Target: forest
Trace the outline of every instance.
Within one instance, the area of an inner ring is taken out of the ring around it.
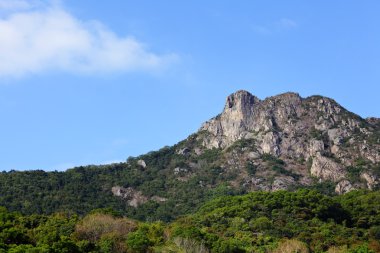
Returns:
[[[289,252],[370,253],[380,252],[380,191],[355,191],[339,196],[328,196],[311,189],[303,189],[292,192],[287,191],[267,192],[254,192],[243,195],[216,197],[200,207],[194,214],[181,216],[170,222],[156,221],[141,221],[129,218],[110,208],[95,209],[85,215],[68,212],[60,212],[49,214],[23,214],[0,208],[0,252],[24,253],[57,252],[77,253],[84,252],[200,252],[269,252],[274,253]]]

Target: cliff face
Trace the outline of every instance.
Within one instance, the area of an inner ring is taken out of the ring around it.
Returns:
[[[249,140],[255,143],[249,155],[244,152],[240,153],[246,160],[250,160],[249,156],[256,158],[251,161],[260,167],[260,156],[268,154],[281,159],[288,164],[285,168],[301,174],[306,184],[310,183],[312,178],[331,181],[338,184],[344,180],[346,187],[337,187],[337,192],[341,193],[361,186],[359,181],[354,187],[348,180],[347,168],[355,166],[357,162],[363,160],[374,165],[380,162],[380,141],[379,120],[375,118],[363,119],[348,111],[331,99],[319,96],[304,98],[295,93],[287,93],[261,100],[246,91],[238,91],[228,97],[223,112],[219,115],[203,124],[199,131],[203,133],[199,138],[203,146],[208,149],[216,148],[225,150],[233,145],[236,141]],[[378,180],[368,168],[361,168],[361,179],[371,185],[377,184]],[[304,166],[294,161],[309,161],[308,166]],[[368,178],[365,173],[369,174],[372,179]]]

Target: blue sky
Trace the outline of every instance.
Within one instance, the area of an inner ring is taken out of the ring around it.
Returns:
[[[380,2],[376,0],[360,1],[349,0],[291,1],[221,1],[146,1],[112,0],[108,1],[72,0],[51,1],[37,0],[0,0],[0,170],[25,170],[29,169],[60,170],[78,165],[99,164],[125,160],[129,156],[134,156],[178,142],[197,130],[203,122],[222,111],[226,95],[240,89],[245,89],[262,98],[288,91],[295,91],[304,96],[319,94],[333,98],[348,109],[364,117],[373,116],[380,117],[378,97],[380,92]]]

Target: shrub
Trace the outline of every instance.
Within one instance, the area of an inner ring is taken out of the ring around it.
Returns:
[[[146,252],[151,245],[151,243],[146,232],[140,229],[141,230],[138,230],[129,234],[126,242],[128,249],[131,252],[142,252],[140,253]]]
[[[258,167],[251,162],[247,162],[246,167],[248,174],[251,176],[255,175],[257,168]]]
[[[87,240],[91,242],[95,242],[99,240],[103,235],[111,233],[115,234],[115,236],[124,237],[129,233],[134,230],[135,230],[137,226],[136,222],[127,219],[121,218],[116,218],[110,215],[98,213],[94,213],[96,214],[91,214],[86,216],[81,222],[77,224],[75,231],[76,237],[81,240]]]
[[[205,245],[204,244],[204,243],[188,238],[177,237],[173,239],[173,241],[176,245],[178,247],[187,253],[208,253],[209,251]]]
[[[274,253],[310,253],[306,244],[300,241],[292,239],[287,239],[282,241],[281,241],[278,246],[273,252]]]

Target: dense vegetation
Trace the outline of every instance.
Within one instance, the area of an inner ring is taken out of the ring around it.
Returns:
[[[195,214],[181,217],[170,223],[158,222],[140,222],[123,217],[118,213],[110,209],[98,209],[82,217],[71,213],[57,213],[49,215],[24,215],[1,208],[0,213],[0,252],[104,252],[254,252],[342,252],[361,253],[380,252],[380,192],[354,191],[342,196],[332,197],[321,194],[313,190],[300,190],[295,192],[278,191],[273,193],[265,192],[255,192],[240,196],[229,196],[219,197],[202,206]]]
[[[111,208],[125,216],[135,219],[148,221],[161,220],[167,222],[171,221],[181,215],[191,214],[207,201],[219,196],[232,195],[241,195],[250,190],[244,187],[243,182],[235,180],[243,170],[224,170],[220,167],[223,160],[223,152],[231,152],[235,149],[240,150],[253,145],[245,140],[237,142],[226,151],[218,149],[205,149],[200,155],[192,154],[181,155],[176,152],[185,146],[191,149],[196,146],[195,137],[190,136],[185,143],[182,143],[134,158],[128,158],[127,162],[100,166],[92,165],[70,169],[64,172],[26,171],[22,172],[14,171],[0,173],[0,206],[4,206],[10,211],[17,211],[24,215],[37,214],[50,214],[61,212],[84,215],[95,209],[102,208]],[[156,202],[151,200],[135,208],[128,205],[126,201],[113,195],[111,191],[112,186],[131,187],[140,191],[147,197],[157,196],[167,198],[166,202]],[[284,169],[284,161],[268,154],[263,154],[261,158],[265,170],[277,175],[291,176],[297,180],[299,176],[291,171]],[[325,194],[333,194],[335,186],[332,182],[327,181],[321,182],[316,181],[309,187]],[[367,170],[367,163],[362,162],[356,166],[348,168],[349,176],[353,180],[359,177],[359,172]],[[258,166],[250,162],[246,162],[246,170],[247,177],[255,176]],[[144,160],[148,167],[144,168],[138,164],[138,160]],[[182,168],[176,175],[175,168]],[[236,183],[231,187],[232,180]]]
[[[198,169],[196,173],[192,173],[191,169],[186,167],[184,161],[191,161],[192,157],[187,157],[174,153],[178,146],[172,146],[135,158],[129,158],[127,162],[100,166],[89,166],[73,168],[64,172],[26,171],[22,172],[14,171],[0,173],[0,205],[11,211],[18,211],[24,214],[51,214],[55,212],[65,212],[83,215],[94,209],[109,207],[129,217],[141,220],[158,220],[169,221],[180,215],[192,212],[207,200],[219,195],[237,193],[240,189],[232,190],[222,185],[212,189],[203,186],[210,184],[222,184],[226,178],[220,175],[219,169],[214,163],[219,157],[218,150],[209,150],[193,159]],[[156,195],[168,199],[163,203],[149,201],[136,209],[127,205],[126,201],[114,196],[111,191],[112,186],[132,187],[142,192],[145,196],[150,197]],[[172,171],[177,167],[183,167],[192,175],[188,179],[180,181]],[[146,162],[147,168],[142,167],[137,163],[141,158]]]

